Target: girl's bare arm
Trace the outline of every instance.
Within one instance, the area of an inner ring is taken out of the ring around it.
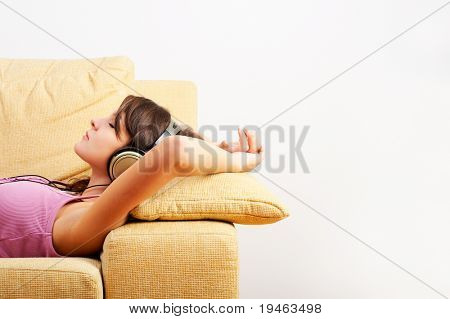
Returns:
[[[226,172],[243,172],[250,171],[261,163],[261,154],[240,152],[230,153],[207,141],[187,136],[177,136],[168,137],[149,151],[116,179],[112,183],[90,207],[82,214],[78,218],[67,235],[66,251],[72,251],[71,256],[79,256],[88,255],[98,251],[102,247],[104,240],[110,231],[120,226],[120,222],[126,218],[130,211],[155,193],[172,179],[179,176],[202,175]]]
[[[126,218],[130,211],[155,193],[171,180],[177,176],[174,168],[177,166],[177,155],[181,153],[177,148],[181,147],[178,140],[170,136],[165,139],[149,151],[111,183],[108,187],[94,203],[81,215],[71,228],[67,238],[65,250],[72,252],[70,256],[79,256],[88,255],[97,251],[102,247],[104,240],[110,231],[120,226],[120,222]]]
[[[181,152],[177,157],[178,159],[175,169],[176,176],[204,175],[228,172],[245,172],[250,171],[259,165],[262,159],[262,153],[240,152],[235,152],[231,153],[219,147],[214,143],[199,139],[186,136],[174,136],[179,139],[179,144],[183,146],[177,149]]]

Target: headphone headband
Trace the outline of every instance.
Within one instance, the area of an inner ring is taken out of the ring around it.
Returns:
[[[177,135],[181,130],[181,126],[175,121],[171,118],[170,122],[168,126],[158,139],[155,142],[153,146],[154,146],[160,143],[161,140],[168,136],[175,135]]]

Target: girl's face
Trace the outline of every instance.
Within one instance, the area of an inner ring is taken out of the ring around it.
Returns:
[[[81,159],[88,163],[91,167],[107,171],[106,165],[109,158],[117,149],[127,145],[131,138],[125,128],[123,118],[123,114],[120,123],[120,138],[118,139],[115,133],[114,124],[115,112],[108,116],[101,118],[95,118],[91,120],[91,128],[87,132],[87,137],[84,131],[81,140],[74,145],[74,151]]]

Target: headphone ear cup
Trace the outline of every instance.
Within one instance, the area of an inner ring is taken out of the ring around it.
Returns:
[[[136,162],[143,156],[145,155],[145,152],[135,147],[127,146],[128,147],[123,147],[117,150],[112,154],[108,160],[107,167],[108,175],[112,181],[119,177],[119,176]]]

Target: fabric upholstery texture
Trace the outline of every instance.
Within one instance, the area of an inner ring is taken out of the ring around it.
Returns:
[[[0,59],[0,152],[2,156],[2,165],[0,165],[0,178],[28,174],[37,174],[52,179],[63,179],[86,170],[90,167],[74,153],[74,144],[80,141],[86,130],[90,129],[90,120],[96,116],[106,116],[118,107],[125,97],[127,85],[134,77],[134,63],[126,57],[117,56],[91,59],[96,65],[84,59],[66,60],[31,59]]]
[[[94,299],[103,298],[103,288],[101,270],[101,264],[99,260],[81,257],[73,257],[69,258],[0,258],[0,299],[20,298],[25,299],[63,299],[67,298],[86,299]]]
[[[288,212],[280,200],[276,197],[259,181],[250,173],[224,173],[202,176],[193,176],[176,178],[167,184],[151,197],[132,210],[130,214],[133,218],[144,220],[191,220],[208,219],[219,220],[242,224],[268,224],[277,222],[289,216]]]
[[[168,298],[184,298],[188,299],[197,298],[210,298],[223,299],[238,298],[239,290],[239,267],[237,239],[235,226],[231,223],[215,221],[166,221],[142,222],[138,221],[126,224],[110,232],[106,238],[101,256],[105,294],[105,298],[151,298],[155,299]]]

